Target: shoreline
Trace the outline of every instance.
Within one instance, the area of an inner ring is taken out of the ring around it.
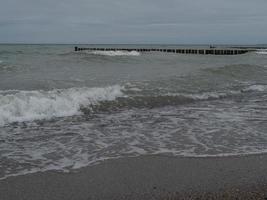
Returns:
[[[0,181],[0,194],[1,200],[45,200],[65,200],[112,199],[116,200],[125,199],[175,199],[267,199],[267,154],[260,154],[254,155],[222,157],[210,157],[202,158],[186,157],[154,156],[145,156],[126,158],[121,158],[103,161],[100,164],[79,169],[69,173],[63,173],[55,171],[39,172],[38,173],[9,177]]]

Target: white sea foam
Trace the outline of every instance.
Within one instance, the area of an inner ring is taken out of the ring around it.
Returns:
[[[139,52],[135,51],[88,51],[87,53],[96,55],[109,56],[139,56],[140,54]]]
[[[202,100],[217,99],[224,98],[228,96],[234,95],[238,95],[242,93],[243,92],[254,92],[252,91],[258,92],[262,92],[267,91],[267,85],[251,85],[244,89],[240,90],[231,90],[224,92],[208,92],[192,94],[178,93],[168,93],[167,96],[179,96],[192,99],[195,100]]]
[[[209,92],[204,93],[200,94],[184,95],[185,96],[191,98],[195,100],[204,100],[213,99],[217,99],[222,98],[227,96],[227,94],[225,93]]]
[[[252,91],[259,92],[263,92],[267,90],[267,85],[252,85],[242,90],[235,90],[237,91],[232,90],[225,92],[207,92],[200,94],[194,94],[184,95],[185,97],[189,97],[195,100],[203,100],[214,99],[218,99],[226,97],[230,95],[237,95],[242,93],[243,92],[254,92]]]
[[[55,123],[56,126],[39,125],[38,130],[35,125],[18,128],[7,126],[2,128],[0,145],[0,149],[5,149],[2,156],[8,159],[3,161],[6,167],[0,176],[0,180],[12,176],[50,170],[57,170],[66,172],[83,167],[97,164],[104,160],[122,157],[131,157],[143,155],[164,155],[194,157],[211,157],[256,154],[266,153],[267,145],[261,141],[266,139],[264,122],[267,109],[254,109],[249,106],[252,104],[241,106],[236,106],[225,100],[219,104],[212,102],[203,101],[200,105],[196,106],[194,104],[183,107],[166,107],[147,109],[128,109],[110,114],[102,114],[98,117],[83,121],[74,119],[73,124],[68,121],[60,120]],[[261,120],[263,128],[257,129],[259,120]],[[256,121],[250,119],[257,119]]]
[[[264,55],[267,55],[267,49],[260,49],[262,50],[258,50],[257,49],[256,54]]]
[[[229,91],[227,92],[207,92],[196,94],[198,93],[194,94],[177,93],[166,94],[169,96],[179,96],[192,99],[195,100],[205,100],[214,99],[218,99],[226,97],[230,95],[236,95],[241,93],[241,91]]]
[[[49,119],[55,117],[71,116],[81,114],[80,109],[81,107],[85,106],[98,104],[101,101],[109,100],[113,100],[117,97],[123,95],[122,91],[122,87],[117,85],[113,86],[104,88],[82,88],[58,89],[50,91],[21,91],[10,94],[0,93],[0,125],[4,125],[8,123],[17,122],[29,121],[41,119]]]
[[[267,85],[252,85],[247,88],[243,90],[246,92],[253,91],[263,92],[267,90]]]

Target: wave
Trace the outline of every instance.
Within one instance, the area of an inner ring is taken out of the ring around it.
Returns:
[[[87,51],[88,54],[98,55],[107,56],[140,56],[140,53],[136,51]]]
[[[4,63],[2,62],[4,61],[0,60],[0,64]]]
[[[0,55],[9,54],[14,53],[10,51],[2,51],[4,50],[0,51]]]
[[[17,90],[0,91],[0,125],[2,126],[10,123],[49,119],[57,117],[64,117],[101,112],[110,112],[123,109],[142,108],[152,108],[168,106],[177,106],[202,101],[222,99],[233,96],[242,95],[242,93],[253,92],[263,92],[267,91],[267,85],[252,85],[240,90],[235,90],[194,93],[170,93],[154,95],[145,95],[141,89],[137,89],[137,94],[133,95],[127,95],[127,91],[124,87],[117,85],[113,86],[100,88],[81,88],[59,89],[48,91],[15,91]]]
[[[233,97],[241,95],[246,93],[253,92],[262,92],[267,91],[267,86],[263,85],[252,85],[243,89],[237,90],[230,90],[222,92],[216,92],[218,91],[210,92],[195,93],[189,94],[191,93],[169,93],[157,95],[141,95],[143,94],[132,96],[127,96],[127,98],[122,97],[118,97],[115,101],[111,101],[101,102],[101,103],[88,108],[86,107],[81,110],[85,113],[89,113],[93,111],[96,112],[101,112],[114,111],[123,109],[140,108],[146,108],[150,109],[159,107],[170,106],[178,106],[187,104],[194,103],[201,101],[208,101],[224,99],[229,97]]]
[[[243,89],[239,90],[231,90],[224,92],[206,92],[201,94],[187,95],[189,97],[193,98],[195,100],[201,100],[218,99],[223,98],[229,96],[236,95],[248,92],[263,92],[267,91],[267,85],[259,85],[255,84],[257,85],[252,85],[248,86]]]
[[[222,67],[216,68],[208,68],[201,70],[206,73],[205,75],[207,80],[214,79],[216,78],[216,81],[222,79],[220,80],[224,82],[227,81],[230,85],[231,81],[233,84],[238,81],[239,82],[256,82],[258,81],[267,74],[266,68],[264,65],[260,65],[240,64],[237,64],[233,65],[226,65]]]
[[[264,55],[267,55],[267,49],[260,49],[262,50],[258,50],[257,49],[256,54]]]
[[[61,117],[77,115],[82,114],[81,107],[87,107],[90,105],[95,105],[102,101],[107,101],[114,100],[118,97],[123,95],[121,86],[116,85],[112,86],[103,88],[79,88],[61,89],[57,89],[50,91],[11,91],[10,93],[0,92],[0,125],[4,126],[3,125],[14,122],[20,122],[37,120],[46,119],[50,119],[54,117]]]
[[[16,69],[16,66],[12,65],[7,65],[2,63],[2,65],[0,62],[0,70],[7,71],[11,71]]]
[[[226,65],[222,67],[216,68],[207,68],[202,70],[218,74],[228,74],[237,75],[241,73],[251,74],[249,73],[254,72],[256,72],[260,70],[264,69],[264,67],[260,65],[242,64],[236,64],[232,65]]]
[[[243,90],[245,92],[253,91],[262,92],[267,91],[267,85],[252,85],[248,87]]]
[[[59,89],[48,91],[22,91],[14,90],[0,91],[0,125],[4,125],[15,122],[21,122],[46,119],[50,119],[56,117],[65,117],[83,114],[100,111],[109,111],[124,108],[135,108],[146,107],[148,108],[165,106],[170,105],[179,105],[193,102],[199,100],[219,99],[227,96],[227,93],[221,93],[213,92],[198,94],[169,94],[153,96],[134,96],[128,97],[123,92],[123,87],[117,85],[103,88],[81,88]]]

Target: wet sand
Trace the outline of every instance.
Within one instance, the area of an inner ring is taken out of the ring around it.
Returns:
[[[113,160],[107,160],[98,165],[84,168],[71,173],[61,173],[53,171],[31,174],[8,178],[0,181],[0,200],[87,200],[92,199],[115,200],[127,199],[131,200],[154,199],[238,199],[267,199],[267,155],[252,155],[250,156],[227,157],[215,158],[179,158],[163,156],[146,156],[134,158],[124,158]]]

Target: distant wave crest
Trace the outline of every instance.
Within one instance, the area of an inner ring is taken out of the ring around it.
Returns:
[[[267,49],[263,49],[262,50],[258,50],[257,49],[256,54],[264,55],[267,55]]]
[[[140,53],[136,51],[87,51],[88,54],[98,55],[107,56],[140,56]]]

